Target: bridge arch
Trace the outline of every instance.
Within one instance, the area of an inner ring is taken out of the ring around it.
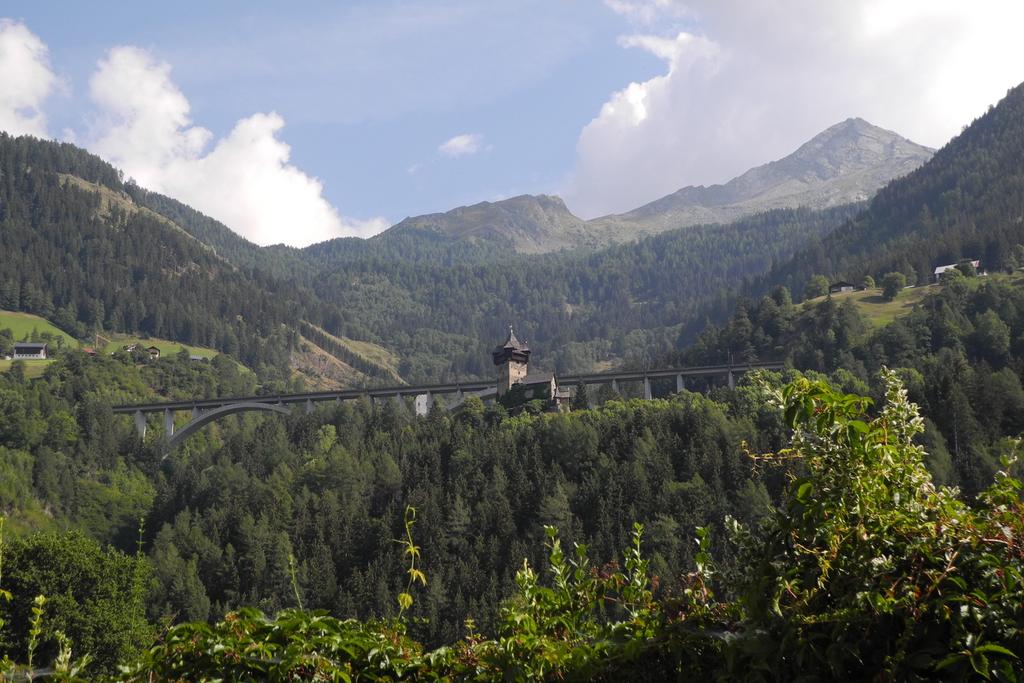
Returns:
[[[174,431],[166,443],[167,451],[162,459],[164,459],[179,445],[197,431],[213,421],[230,414],[252,411],[266,411],[289,415],[291,411],[283,405],[259,402],[241,402],[228,404],[200,413],[189,422],[179,429]]]

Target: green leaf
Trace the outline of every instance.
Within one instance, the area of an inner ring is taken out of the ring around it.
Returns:
[[[848,423],[850,427],[859,432],[866,435],[870,430],[869,426],[864,422],[860,420],[853,420]]]
[[[992,652],[1002,654],[1016,659],[1019,658],[1014,652],[1000,645],[992,643],[986,643],[975,648],[974,652]]]
[[[970,662],[973,670],[987,680],[990,679],[988,658],[976,651],[970,655]]]
[[[965,654],[957,652],[949,655],[941,660],[936,664],[935,669],[937,671],[958,663],[965,658]]]

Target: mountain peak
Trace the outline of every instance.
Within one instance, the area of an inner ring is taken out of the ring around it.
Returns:
[[[798,148],[794,153],[774,163],[792,166],[809,163],[833,176],[856,170],[899,162],[908,158],[924,163],[935,151],[912,142],[892,131],[876,126],[861,118],[849,118],[826,129]]]
[[[431,232],[453,238],[475,241],[480,240],[502,244],[517,252],[538,253],[585,245],[588,240],[584,221],[573,215],[559,196],[526,194],[495,201],[484,201],[472,205],[458,207],[446,212],[406,218],[386,232],[400,232],[414,230]]]
[[[858,117],[852,117],[831,126],[813,137],[788,156],[752,169],[722,185],[689,186],[625,214],[597,219],[593,223],[610,234],[630,232],[626,239],[696,224],[730,222],[751,214],[774,209],[805,207],[820,209],[866,200],[892,179],[907,174],[932,157],[934,150],[920,145]]]

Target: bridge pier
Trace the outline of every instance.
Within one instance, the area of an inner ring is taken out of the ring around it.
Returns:
[[[202,416],[202,410],[197,407],[193,407],[191,411],[191,419],[195,420]]]
[[[685,386],[683,376],[681,373],[676,375],[676,393],[681,393],[685,390]]]
[[[167,409],[163,411],[164,415],[165,437],[169,439],[174,433],[174,425],[173,414],[171,410]]]
[[[311,414],[314,412],[314,408],[313,403],[311,400],[307,399],[305,403],[305,408],[306,414]]]
[[[416,396],[414,401],[415,413],[418,416],[426,416],[432,407],[433,403],[433,396],[431,392],[427,392]]]
[[[644,400],[652,400],[652,394],[651,383],[650,378],[645,376],[644,379]]]
[[[732,369],[730,368],[728,372],[728,385],[730,390],[734,390],[736,385],[735,378],[734,374]]]
[[[611,384],[612,389],[615,393],[619,393],[619,389],[617,380],[613,377]]]
[[[140,439],[144,439],[147,431],[147,423],[143,412],[137,410],[134,414],[135,425]]]

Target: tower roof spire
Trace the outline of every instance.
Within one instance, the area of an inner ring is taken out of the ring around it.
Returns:
[[[519,340],[516,336],[512,325],[510,324],[505,342],[497,346],[491,354],[494,356],[495,364],[499,364],[511,358],[525,362],[531,352],[527,343]]]

